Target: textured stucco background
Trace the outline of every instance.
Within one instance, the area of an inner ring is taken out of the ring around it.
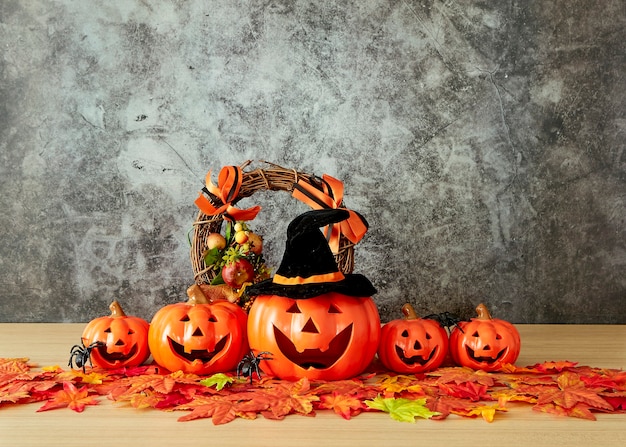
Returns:
[[[347,205],[367,216],[371,229],[356,249],[356,272],[367,275],[380,292],[375,296],[383,321],[400,317],[400,305],[410,301],[420,314],[448,311],[470,317],[477,302],[485,301],[495,316],[520,323],[626,323],[626,165],[625,140],[626,6],[622,0],[397,1],[371,0],[301,1],[151,1],[143,0],[91,1],[1,0],[0,5],[0,321],[85,321],[107,313],[111,299],[118,299],[129,313],[150,319],[160,306],[181,300],[193,278],[187,236],[197,211],[193,203],[208,170],[249,160],[265,160],[319,175],[327,173],[345,181]],[[284,192],[257,197],[264,210],[253,225],[266,237],[268,262],[279,264],[287,221],[306,209]]]

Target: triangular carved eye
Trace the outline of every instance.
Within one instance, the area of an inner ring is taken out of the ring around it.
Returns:
[[[475,331],[472,335],[474,337],[480,337],[479,333],[477,332],[479,331]]]
[[[103,331],[106,333],[111,333],[112,331],[110,327],[109,327]]]
[[[405,329],[401,334],[401,336],[406,338],[407,337],[409,336],[408,330]]]
[[[186,314],[179,320],[182,322],[186,322],[190,321],[190,317]]]
[[[432,336],[428,333],[426,333],[425,336],[426,339],[428,340],[432,339]]]
[[[133,335],[135,332],[134,330],[130,329],[129,329],[127,334],[129,335]]]
[[[301,312],[297,304],[297,302],[295,302],[285,311],[288,313],[301,313]]]
[[[208,320],[210,322],[215,323],[217,322],[217,318],[213,315],[211,315]]]
[[[502,338],[503,337],[499,334],[496,334],[496,340],[501,340]]]
[[[335,305],[331,303],[329,308],[328,313],[334,314],[338,314],[342,313]]]

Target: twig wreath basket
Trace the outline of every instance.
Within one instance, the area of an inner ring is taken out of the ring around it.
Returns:
[[[201,195],[216,209],[220,209],[227,205],[233,206],[242,199],[252,196],[258,191],[284,191],[290,193],[294,197],[299,190],[299,196],[308,195],[308,200],[299,199],[309,203],[312,207],[325,208],[332,207],[343,208],[343,185],[337,180],[327,176],[320,177],[293,169],[288,169],[273,163],[262,161],[263,167],[252,168],[250,160],[238,167],[237,173],[241,178],[237,179],[238,187],[231,197],[221,199],[207,188],[202,189]],[[226,211],[210,215],[200,209],[194,222],[191,237],[191,250],[190,255],[196,284],[209,284],[216,277],[216,272],[210,265],[206,265],[204,255],[207,248],[206,240],[209,234],[221,231],[222,225],[225,219],[233,220]],[[348,237],[343,232],[339,232],[337,244],[334,253],[338,268],[344,273],[351,273],[354,267],[354,246],[363,235]],[[329,179],[335,181],[341,191],[334,190],[328,183]],[[357,217],[366,229],[367,223],[363,217],[355,213]],[[209,184],[211,172],[206,177]]]

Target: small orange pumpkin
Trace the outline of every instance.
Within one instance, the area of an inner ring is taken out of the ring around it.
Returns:
[[[405,319],[392,320],[382,327],[380,344],[378,350],[378,357],[385,367],[395,372],[412,374],[430,371],[439,367],[446,358],[448,351],[448,335],[444,328],[435,320],[419,318],[411,305],[407,303],[401,308]]]
[[[490,371],[497,371],[507,364],[513,364],[518,358],[521,347],[521,340],[518,332],[514,325],[504,320],[492,318],[486,306],[481,303],[476,309],[477,317],[468,322],[459,322],[450,335],[450,354],[456,364],[477,370]]]
[[[82,336],[83,344],[87,346],[98,341],[102,344],[91,351],[91,358],[94,365],[108,369],[137,366],[141,364],[149,357],[150,353],[148,346],[148,334],[149,326],[148,322],[138,317],[127,316],[118,302],[114,300],[109,307],[112,315],[97,318],[90,321],[84,329]]]
[[[153,357],[156,363],[171,371],[181,370],[188,373],[201,374],[210,374],[233,370],[249,350],[246,333],[247,315],[239,306],[223,299],[209,301],[198,285],[193,285],[187,290],[189,301],[166,305],[156,313],[151,321],[148,342]]]
[[[277,295],[258,295],[251,306],[248,323],[248,335],[252,349],[259,352],[266,351],[271,353],[273,359],[261,362],[262,369],[269,375],[283,379],[294,380],[305,377],[312,380],[340,380],[353,377],[363,372],[375,356],[380,336],[380,319],[376,305],[371,298],[354,297],[334,292],[330,292],[315,297],[304,299],[296,299]]]

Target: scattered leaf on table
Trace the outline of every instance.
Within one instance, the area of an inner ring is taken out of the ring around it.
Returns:
[[[87,384],[79,389],[71,382],[63,382],[63,389],[58,391],[54,394],[52,399],[48,401],[36,411],[40,412],[58,408],[69,408],[77,412],[82,412],[86,405],[98,405],[98,400],[90,396]]]
[[[369,408],[389,413],[391,418],[402,422],[409,422],[414,423],[417,417],[428,419],[439,414],[430,410],[425,404],[426,398],[412,400],[403,398],[385,398],[378,396],[372,400],[364,401]]]

